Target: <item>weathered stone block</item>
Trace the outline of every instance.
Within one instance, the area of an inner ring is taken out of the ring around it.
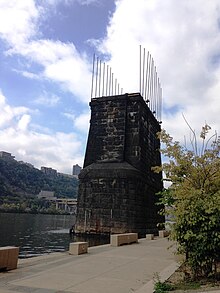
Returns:
[[[169,236],[169,231],[165,230],[159,230],[159,237],[162,238]]]
[[[11,270],[16,269],[17,267],[19,251],[19,248],[17,247],[7,246],[5,247],[0,247],[0,269]]]
[[[137,243],[138,241],[138,234],[136,233],[126,233],[122,234],[119,234],[111,235],[111,238],[110,242],[111,246],[115,246],[113,247],[120,246],[126,244]]]
[[[153,240],[154,238],[154,234],[146,234],[146,240]]]
[[[4,247],[0,247],[0,267],[1,271],[3,269],[7,269],[8,261],[8,249],[7,249]]]
[[[7,268],[8,270],[12,270],[17,268],[18,258],[19,252],[19,248],[17,247],[9,247],[8,250],[8,263]]]
[[[72,242],[74,243],[70,243],[69,248],[69,254],[74,255],[78,255],[83,254],[88,252],[88,242]]]

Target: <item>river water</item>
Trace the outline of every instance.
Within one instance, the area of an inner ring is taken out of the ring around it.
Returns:
[[[109,239],[101,237],[81,237],[74,235],[69,235],[69,229],[75,222],[75,215],[56,215],[34,214],[5,213],[0,213],[0,246],[19,246],[20,248],[19,258],[25,258],[47,254],[53,252],[61,252],[69,250],[69,243],[77,241],[89,241],[89,246],[93,246],[101,244],[109,243]]]

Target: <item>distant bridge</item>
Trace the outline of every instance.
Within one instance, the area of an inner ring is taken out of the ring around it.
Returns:
[[[76,214],[77,206],[77,199],[58,198],[54,200],[54,202],[56,205],[56,209],[60,209],[73,214]]]

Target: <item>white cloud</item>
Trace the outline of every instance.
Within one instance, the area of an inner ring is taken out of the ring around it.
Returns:
[[[20,74],[25,77],[29,79],[41,80],[39,79],[41,79],[39,75],[38,74],[27,71],[20,70],[14,69],[13,70],[13,71],[19,74]]]
[[[24,1],[10,0],[11,1],[5,0],[0,0],[0,36],[12,46],[19,46],[19,45],[27,42],[29,38],[34,36],[37,32],[36,23],[39,17],[39,8],[37,8],[33,0]]]
[[[78,56],[67,56],[45,67],[44,74],[45,77],[60,84],[64,90],[67,90],[75,95],[82,102],[88,103],[89,99],[89,86],[91,82],[91,75],[88,69],[89,67],[87,63],[82,59]]]
[[[35,41],[31,41],[27,43],[17,46],[19,47],[14,46],[14,47],[7,51],[7,55],[14,55],[14,54],[22,56],[28,59],[29,61],[34,62],[42,66],[43,70],[38,74],[38,78],[45,79],[55,82],[61,86],[64,91],[69,91],[82,102],[87,103],[89,99],[89,87],[91,80],[90,66],[87,61],[85,57],[80,55],[73,44],[69,44],[63,43],[59,41],[45,40],[39,40]],[[33,73],[29,74],[24,70],[21,75],[25,76],[33,78],[37,75]]]
[[[49,133],[44,133],[31,125],[31,117],[28,113],[33,112],[29,109],[24,107],[12,107],[7,104],[6,99],[1,92],[0,97],[0,150],[8,151],[15,155],[17,160],[20,160],[31,163],[36,167],[40,168],[42,166],[49,166],[56,169],[61,172],[71,173],[72,165],[76,163],[82,165],[83,159],[81,152],[82,152],[82,145],[78,137],[75,133],[65,133],[61,132]]]
[[[1,138],[0,149],[8,151],[15,155],[16,159],[31,163],[36,167],[46,166],[54,168],[61,172],[70,173],[73,164],[75,163],[82,164],[83,160],[81,153],[81,144],[74,133],[64,134],[66,133],[56,133],[52,135],[45,134],[34,132],[29,129],[29,131],[25,133],[23,131],[19,131],[12,128],[7,128],[9,129],[0,130],[0,140]]]
[[[127,0],[117,0],[116,5],[116,10],[110,21],[105,39],[99,45],[99,50],[103,53],[110,54],[111,58],[110,62],[114,72],[117,76],[120,84],[126,92],[139,91],[139,44],[150,51],[155,61],[162,85],[163,91],[163,101],[165,112],[163,119],[163,126],[175,136],[184,135],[182,130],[186,128],[181,113],[183,112],[190,122],[193,128],[199,128],[205,121],[218,130],[220,125],[219,104],[220,71],[218,61],[220,53],[220,32],[219,28],[220,4],[219,0],[208,1],[204,0],[182,1],[170,0],[166,1],[160,0],[139,1]],[[212,61],[217,59],[217,62]]]
[[[58,104],[59,104],[61,98],[56,95],[52,94],[50,94],[44,91],[43,94],[36,99],[34,100],[34,104],[41,105],[42,105],[46,107],[53,107],[57,105]]]
[[[0,130],[2,126],[3,127],[10,125],[13,121],[15,119],[19,119],[25,114],[29,112],[29,109],[25,107],[12,107],[9,105],[8,105],[5,97],[1,91],[1,88],[0,90]]]
[[[87,113],[84,113],[76,117],[74,121],[74,126],[83,133],[88,133],[89,127],[90,113],[86,112]]]
[[[21,74],[25,77],[33,79],[44,79],[49,80],[57,84],[65,91],[71,92],[76,98],[82,102],[88,102],[89,98],[89,87],[91,78],[90,65],[87,61],[85,55],[81,55],[75,48],[74,44],[44,39],[40,39],[40,32],[38,32],[38,27],[46,13],[49,13],[49,9],[47,12],[46,6],[37,6],[34,0],[24,1],[18,1],[14,0],[10,1],[4,0],[0,0],[0,37],[6,42],[9,47],[5,53],[8,56],[16,55],[24,58],[28,61],[27,66],[38,64],[38,71],[34,70],[34,66],[30,69],[26,70],[14,69],[16,72]]]
[[[73,122],[74,122],[76,116],[74,115],[76,114],[66,112],[62,114],[64,115],[64,116]]]
[[[24,114],[20,119],[18,122],[18,126],[17,124],[18,130],[22,131],[26,131],[31,120],[31,116],[27,114]]]
[[[74,129],[79,130],[81,133],[86,134],[87,134],[89,129],[90,123],[89,124],[90,116],[90,112],[85,112],[77,116],[78,115],[71,113],[67,113],[67,112],[62,114],[74,123],[73,124]]]

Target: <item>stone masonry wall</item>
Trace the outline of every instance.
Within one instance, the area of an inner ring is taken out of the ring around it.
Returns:
[[[121,97],[121,99],[116,96],[109,99],[101,98],[93,99],[91,103],[91,121],[89,135],[87,145],[87,149],[85,158],[84,167],[85,167],[95,162],[122,162],[124,159],[125,131],[126,109],[126,99]]]

